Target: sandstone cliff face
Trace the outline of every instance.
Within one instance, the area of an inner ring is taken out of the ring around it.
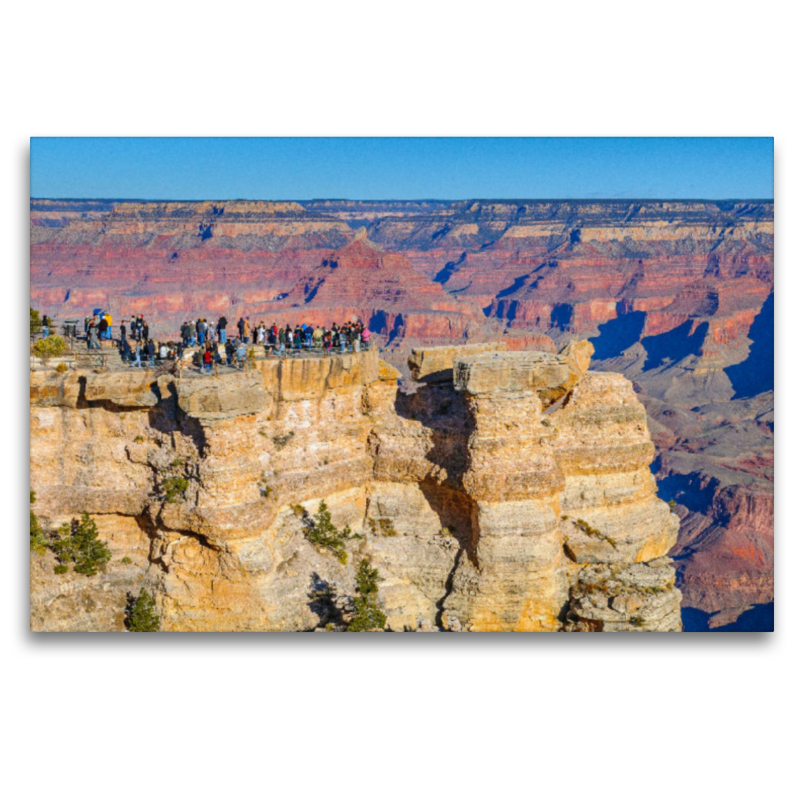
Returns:
[[[772,202],[491,201],[316,201],[300,203],[241,202],[153,203],[36,200],[31,202],[31,296],[40,311],[60,317],[82,316],[95,306],[109,307],[116,316],[144,313],[156,334],[172,336],[186,316],[251,315],[251,321],[326,324],[357,316],[371,327],[387,361],[407,375],[406,359],[412,348],[503,340],[508,350],[556,350],[571,339],[590,338],[596,347],[595,369],[620,373],[633,382],[647,412],[657,452],[656,466],[662,498],[676,500],[682,522],[679,541],[672,553],[678,560],[687,605],[727,619],[772,597],[773,519],[768,503],[745,518],[719,513],[717,498],[732,492],[739,507],[773,493],[773,206]]]
[[[54,575],[48,557],[31,556],[31,623],[33,630],[119,630],[126,593],[146,585],[156,596],[165,631],[309,631],[329,623],[331,610],[318,601],[320,587],[342,596],[353,594],[354,566],[366,554],[384,577],[379,596],[392,630],[535,631],[577,630],[680,630],[680,598],[667,552],[675,543],[678,520],[657,497],[649,466],[654,454],[644,410],[624,377],[586,371],[592,346],[576,343],[562,354],[452,347],[415,354],[419,384],[414,395],[398,392],[397,371],[379,361],[375,351],[329,358],[263,362],[249,373],[167,375],[40,370],[31,373],[31,478],[40,518],[54,526],[86,510],[95,518],[114,555],[106,573],[92,577]],[[351,544],[346,566],[305,539],[300,507],[315,513],[324,499],[336,522],[364,536]],[[167,502],[166,484],[180,476],[188,488],[173,502]]]

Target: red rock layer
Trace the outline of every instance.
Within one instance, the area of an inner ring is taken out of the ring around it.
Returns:
[[[706,592],[697,602],[710,611],[729,608],[748,593],[742,581],[749,569],[735,552],[752,553],[734,536],[736,515],[720,523],[712,490],[696,492],[696,483],[742,494],[755,479],[760,493],[772,492],[772,375],[773,207],[771,202],[529,202],[358,202],[354,201],[154,203],[36,200],[31,203],[31,294],[34,305],[55,317],[82,316],[98,305],[109,308],[116,318],[142,312],[158,334],[174,334],[184,318],[249,315],[253,321],[325,324],[357,317],[368,323],[396,366],[403,366],[410,347],[503,338],[509,349],[553,349],[552,338],[592,337],[599,368],[621,372],[633,380],[650,413],[650,423],[660,454],[658,478],[679,504],[689,503],[678,543],[687,583],[733,587]],[[772,518],[760,514],[748,528],[759,542],[749,562],[758,573],[759,597],[771,587],[772,562],[763,555],[772,534]],[[695,533],[712,529],[725,533],[699,541]]]

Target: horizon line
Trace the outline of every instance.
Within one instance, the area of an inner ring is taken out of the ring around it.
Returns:
[[[320,197],[301,199],[291,198],[241,197],[216,198],[212,197],[197,198],[90,197],[30,197],[30,202],[45,201],[74,202],[80,201],[157,203],[240,202],[304,203],[315,202],[402,203],[504,202],[508,203],[521,202],[706,202],[712,203],[730,202],[774,203],[774,198],[730,197],[615,197],[474,197],[444,198],[368,198]]]

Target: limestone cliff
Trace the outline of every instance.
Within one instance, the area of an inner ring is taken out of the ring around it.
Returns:
[[[31,555],[31,625],[34,630],[120,630],[125,593],[146,586],[157,597],[164,631],[298,631],[325,627],[332,611],[319,601],[319,589],[350,596],[359,555],[369,555],[384,578],[379,594],[391,630],[521,631],[680,630],[680,597],[668,551],[675,543],[679,520],[657,496],[649,465],[654,455],[644,411],[627,379],[615,374],[587,372],[592,345],[575,342],[559,355],[480,346],[429,349],[411,356],[418,387],[412,395],[398,392],[397,373],[372,352],[326,358],[260,362],[254,371],[210,376],[149,373],[35,370],[31,374],[31,484],[37,494],[36,513],[51,527],[88,510],[114,553],[106,573],[91,577],[53,574],[51,556]],[[324,499],[337,525],[348,525],[364,538],[350,542],[351,557],[345,566],[305,538],[301,507],[314,514]],[[165,488],[177,477],[186,482],[177,498]]]
[[[357,201],[322,200],[294,203],[252,201],[124,202],[109,200],[31,200],[31,300],[35,308],[56,318],[82,317],[96,305],[110,309],[115,319],[143,313],[158,337],[173,338],[185,318],[250,315],[251,321],[329,324],[359,317],[371,330],[384,358],[407,377],[406,360],[412,348],[503,341],[507,350],[556,350],[571,339],[590,339],[595,346],[594,369],[622,374],[632,382],[648,413],[648,424],[657,452],[655,467],[662,499],[675,501],[682,528],[673,551],[685,609],[704,613],[712,627],[730,622],[749,607],[773,600],[774,542],[773,488],[774,476],[774,204],[770,201],[565,200]]]

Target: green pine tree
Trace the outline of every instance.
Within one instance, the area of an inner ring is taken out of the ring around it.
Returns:
[[[42,556],[45,552],[47,547],[47,542],[44,531],[41,526],[36,515],[31,508],[30,513],[30,551]],[[36,501],[36,496],[34,492],[30,490],[30,504],[33,505]]]
[[[75,563],[74,571],[88,576],[94,576],[99,571],[104,571],[106,565],[111,558],[111,553],[106,543],[99,539],[96,525],[87,512],[83,512],[80,520],[73,519],[71,523],[62,525],[59,529],[55,540],[51,545],[62,568],[58,572],[64,572],[66,566],[70,563]]]
[[[384,629],[386,622],[386,616],[380,607],[378,597],[378,584],[383,580],[377,569],[372,567],[369,559],[363,558],[360,563],[356,577],[356,596],[354,602],[354,615],[348,626],[348,631],[355,632],[378,630]]]
[[[345,542],[352,539],[362,539],[362,535],[354,534],[348,524],[340,532],[332,522],[331,513],[323,499],[319,504],[318,512],[314,515],[313,520],[309,520],[306,512],[302,510],[306,524],[305,536],[313,544],[334,554],[342,564],[347,564],[348,554],[345,548]]]
[[[42,327],[41,318],[39,311],[34,309],[30,306],[30,335],[32,336],[40,331]]]
[[[160,630],[160,618],[156,613],[156,607],[155,600],[152,595],[142,588],[136,597],[129,593],[125,617],[125,626],[129,632],[156,632]]]

